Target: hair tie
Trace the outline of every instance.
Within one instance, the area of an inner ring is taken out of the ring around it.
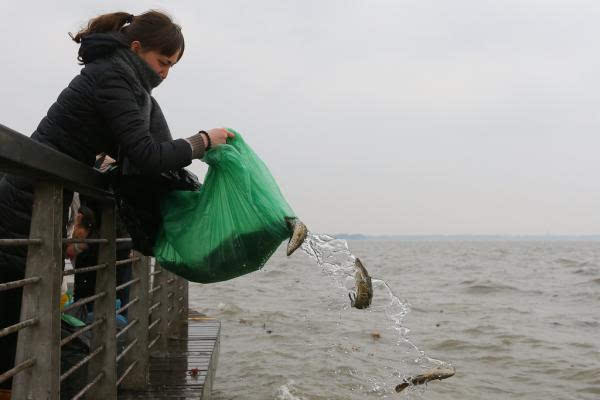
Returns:
[[[126,19],[125,22],[131,24],[133,22],[134,16],[133,14],[129,14]]]

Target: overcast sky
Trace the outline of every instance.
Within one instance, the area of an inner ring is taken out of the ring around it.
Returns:
[[[153,7],[168,12],[182,26],[186,41],[185,55],[155,92],[176,138],[189,136],[198,130],[227,125],[240,131],[269,167],[295,211],[315,233],[360,232],[370,234],[600,234],[600,48],[600,1],[514,0],[273,1],[64,1],[50,2],[2,1],[0,33],[1,71],[0,122],[29,136],[59,93],[80,70],[76,62],[77,45],[66,36],[100,13],[122,10],[137,14]],[[207,167],[197,160],[189,168],[203,175]]]

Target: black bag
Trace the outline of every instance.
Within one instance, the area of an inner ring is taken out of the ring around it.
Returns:
[[[121,165],[116,164],[109,167],[106,171],[110,178],[119,212],[119,215],[132,239],[133,248],[147,256],[153,256],[153,249],[156,237],[161,224],[161,216],[160,205],[162,197],[167,193],[174,190],[187,191],[196,191],[200,189],[201,185],[196,175],[184,169],[166,172],[156,175],[145,175],[133,172],[128,172],[128,168]]]

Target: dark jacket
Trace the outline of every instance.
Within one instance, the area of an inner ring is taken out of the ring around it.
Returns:
[[[83,39],[79,54],[85,65],[81,71],[62,92],[30,138],[56,149],[90,166],[94,165],[96,155],[105,152],[118,159],[127,170],[136,174],[153,175],[187,166],[192,160],[192,148],[184,139],[172,140],[167,124],[157,103],[151,96],[151,90],[162,80],[145,62],[130,51],[119,34],[93,34]],[[25,238],[29,236],[32,210],[33,186],[29,179],[8,175],[0,175],[0,238]],[[23,279],[27,247],[0,247],[0,283]],[[21,297],[21,288],[8,291],[0,291],[0,330],[19,321]],[[0,338],[0,374],[13,367],[16,347],[16,334]],[[70,193],[65,193],[65,213],[71,198]],[[0,387],[10,388],[10,381],[4,381]]]
[[[132,53],[123,43],[120,34],[91,34],[82,41],[80,53],[86,66],[80,72],[62,92],[32,135],[33,139],[51,146],[93,167],[96,155],[105,152],[117,159],[118,148],[143,173],[155,173],[182,168],[190,164],[192,157],[191,147],[184,139],[172,140],[167,124],[157,103],[150,95],[152,88],[160,83],[160,77],[144,62]],[[131,62],[138,58],[139,64],[133,65],[123,62],[123,57],[115,57],[116,52],[128,52],[132,57]],[[150,129],[150,118],[154,118],[154,133]]]
[[[152,175],[167,171],[179,169],[190,164],[192,157],[191,145],[183,139],[173,140],[159,105],[151,96],[151,91],[162,79],[142,59],[130,51],[119,33],[101,33],[90,35],[83,39],[79,54],[85,66],[61,93],[30,138],[56,149],[90,166],[94,165],[96,155],[105,152],[123,162],[129,171],[141,174]],[[28,180],[5,174],[0,179],[0,238],[23,238],[29,235],[32,204],[32,185]],[[8,262],[18,269],[23,269],[26,248],[0,248],[0,269],[5,268]]]

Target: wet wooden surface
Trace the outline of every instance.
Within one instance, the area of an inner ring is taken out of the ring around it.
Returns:
[[[150,357],[149,385],[145,391],[120,391],[118,398],[124,400],[136,400],[141,399],[156,400],[160,399],[177,400],[199,399],[211,400],[212,382],[216,372],[219,349],[220,321],[201,317],[190,317],[188,321],[187,338],[183,335],[173,335],[169,337],[167,351],[162,354],[155,354]]]

